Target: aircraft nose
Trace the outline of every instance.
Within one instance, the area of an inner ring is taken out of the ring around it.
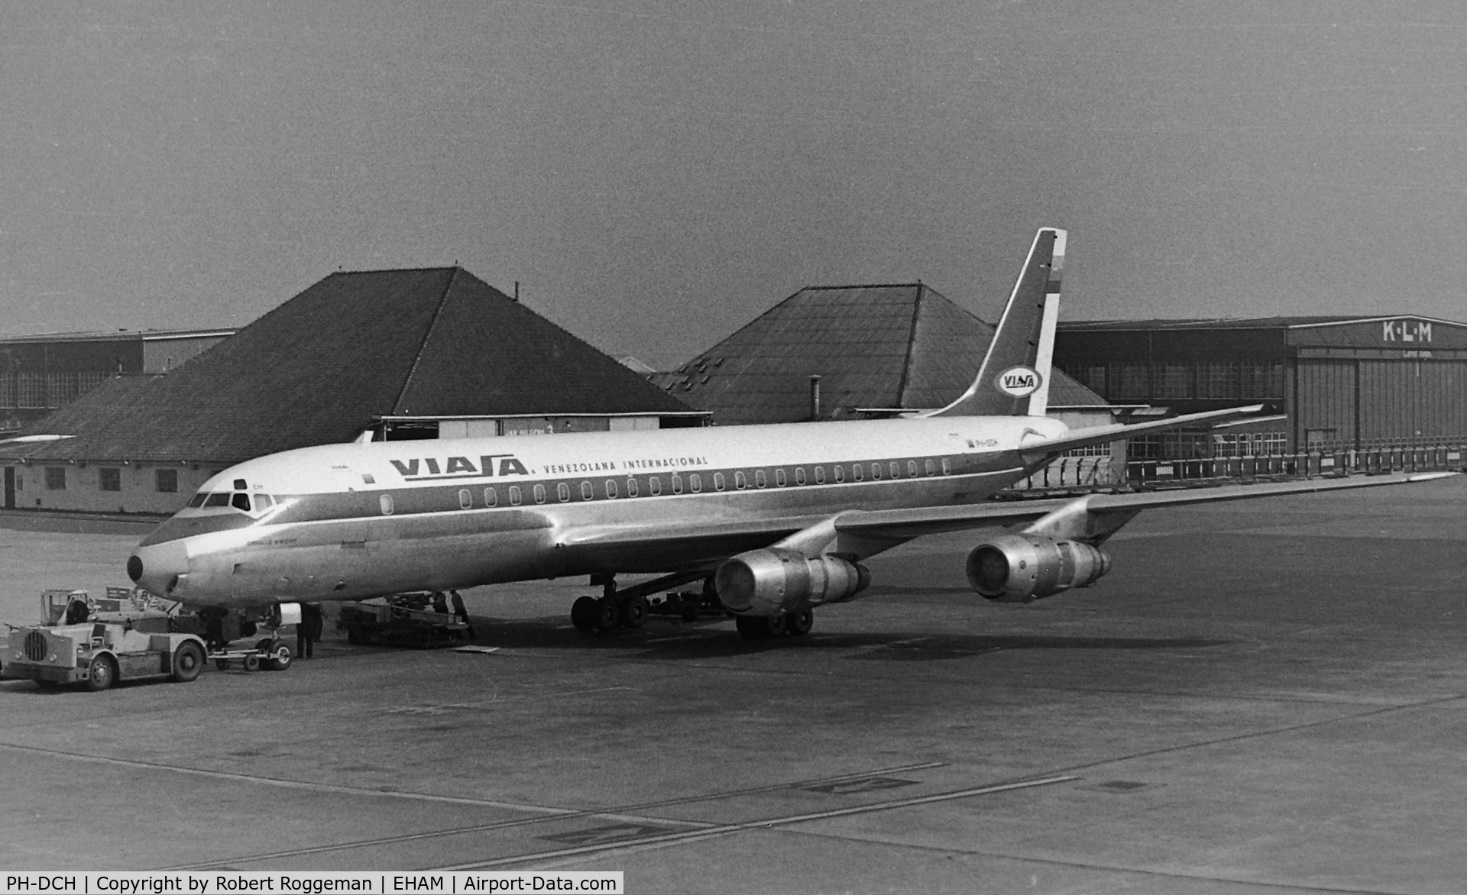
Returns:
[[[167,597],[180,584],[180,578],[188,572],[188,557],[183,541],[167,541],[145,546],[140,546],[127,561],[126,568],[129,578],[141,587],[156,596]]]

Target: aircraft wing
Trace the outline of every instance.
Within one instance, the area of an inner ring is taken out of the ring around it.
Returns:
[[[1400,484],[1457,475],[1451,472],[1406,473],[1195,487],[1113,494],[1100,493],[1079,497],[982,503],[970,505],[846,512],[836,517],[834,523],[837,530],[845,533],[908,538],[934,533],[1036,520],[1071,504],[1083,504],[1084,509],[1092,513],[1131,512],[1154,508]]]
[[[1143,509],[1399,484],[1449,476],[1457,473],[1394,474],[1185,488],[1166,490],[1030,500],[999,500],[963,505],[873,510],[851,510],[831,516],[817,515],[723,520],[689,524],[684,520],[662,527],[641,524],[592,526],[565,531],[556,543],[559,549],[607,557],[607,562],[638,565],[638,558],[645,556],[649,566],[665,561],[668,552],[687,558],[686,564],[716,563],[737,551],[757,549],[823,524],[832,524],[836,533],[871,537],[898,542],[928,534],[1032,522],[1071,505],[1092,513],[1137,512]]]
[[[1219,422],[1256,413],[1264,409],[1262,404],[1196,413],[1141,423],[1116,424],[1071,430],[1061,437],[1022,444],[1022,450],[1025,455],[1043,456],[1100,443],[1107,443],[1153,432],[1169,430],[1194,422]]]

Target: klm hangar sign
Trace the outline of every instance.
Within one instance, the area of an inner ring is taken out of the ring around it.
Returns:
[[[1302,357],[1459,358],[1467,355],[1467,324],[1439,319],[1405,315],[1389,317],[1358,318],[1322,323],[1295,324],[1287,328],[1287,341]]]

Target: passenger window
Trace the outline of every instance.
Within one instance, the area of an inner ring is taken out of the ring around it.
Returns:
[[[716,491],[723,491],[725,488],[725,477],[723,473],[719,472],[714,474],[714,486]]]
[[[930,458],[924,461],[924,467],[925,475],[932,476],[935,474],[935,467],[933,462]]]
[[[862,481],[864,475],[863,468],[858,462],[857,464],[853,464],[852,473],[853,480],[857,482]]]
[[[544,484],[535,484],[532,491],[534,499],[537,504],[545,504],[547,497],[547,492]]]
[[[496,488],[490,487],[485,489],[484,494],[484,502],[486,507],[494,507],[498,505]]]
[[[471,492],[467,489],[461,489],[458,494],[460,508],[466,510],[472,508],[472,497]]]
[[[944,456],[941,460],[942,471],[945,476],[951,474],[951,466],[950,459]]]
[[[693,493],[699,493],[702,489],[701,476],[695,473],[690,475],[689,480],[690,488]]]
[[[889,465],[890,478],[899,478],[901,474],[900,467],[900,463],[897,461],[891,461]]]
[[[674,494],[681,494],[683,490],[683,482],[682,477],[678,474],[673,474],[671,478],[672,490]]]
[[[818,484],[823,484],[825,481],[825,471],[823,466],[818,466],[814,468],[814,481]]]
[[[838,465],[833,468],[833,478],[836,483],[840,483],[844,481],[844,473],[842,465]]]
[[[245,512],[250,512],[251,508],[250,495],[243,493],[237,493],[232,496],[231,502],[231,506]]]
[[[783,487],[787,485],[787,478],[786,471],[782,468],[776,470],[775,480],[778,487]]]
[[[744,490],[747,486],[747,477],[745,473],[741,471],[737,471],[735,474],[735,487],[739,490]]]
[[[581,495],[583,500],[589,501],[594,499],[594,486],[588,481],[583,481],[581,484]]]
[[[755,471],[755,484],[757,488],[765,488],[767,484],[767,477],[764,470],[760,469]]]
[[[565,502],[569,501],[571,494],[569,484],[562,482],[557,484],[557,494],[558,498],[561,502]]]
[[[918,477],[918,467],[915,460],[910,460],[907,464],[909,477]]]
[[[871,463],[871,478],[874,480],[880,480],[882,473],[881,463]]]
[[[627,481],[627,492],[629,497],[634,498],[639,496],[639,484],[637,480],[633,478],[629,478]]]
[[[662,491],[659,477],[654,476],[649,479],[649,491],[652,496],[656,496],[660,495]]]
[[[511,505],[516,506],[520,506],[522,503],[522,491],[520,487],[516,485],[509,488],[509,496]]]
[[[605,491],[607,499],[615,499],[618,495],[618,487],[615,481],[611,480],[606,480],[605,485]]]
[[[394,502],[391,494],[384,494],[379,496],[379,504],[382,515],[392,515],[394,511]]]
[[[803,467],[799,467],[795,469],[795,481],[796,485],[804,485],[806,482],[806,475]]]

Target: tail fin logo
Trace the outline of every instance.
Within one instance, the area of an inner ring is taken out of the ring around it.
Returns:
[[[1016,366],[1003,371],[994,381],[996,388],[1001,392],[1013,398],[1020,398],[1029,396],[1038,390],[1043,382],[1043,378],[1039,372],[1031,368],[1023,366]]]

